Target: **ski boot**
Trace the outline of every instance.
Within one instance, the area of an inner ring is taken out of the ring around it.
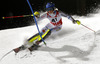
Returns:
[[[12,50],[16,53],[17,53],[22,50],[25,50],[25,46],[23,45],[21,46]]]
[[[37,50],[40,46],[39,47],[39,42],[38,41],[34,44],[29,48],[28,48],[31,53],[33,50]]]

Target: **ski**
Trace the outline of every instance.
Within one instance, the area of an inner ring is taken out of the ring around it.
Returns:
[[[8,52],[4,55],[2,57],[0,60],[0,61],[5,57],[12,52],[14,51],[12,50]]]
[[[36,46],[30,47],[30,50],[29,48],[27,49],[31,52],[29,53],[32,54],[32,51],[37,50],[38,50],[39,47],[42,47],[40,46],[34,45]],[[13,48],[12,50],[8,52],[4,55],[1,57],[0,61],[9,54],[14,51],[15,53],[16,56],[18,52],[22,51],[20,50],[16,53]],[[26,56],[25,54],[22,58],[25,56]]]

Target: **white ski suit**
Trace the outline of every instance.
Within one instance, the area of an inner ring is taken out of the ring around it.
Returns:
[[[47,18],[50,20],[50,24],[49,22],[43,29],[42,27],[41,33],[45,33],[49,28],[51,31],[51,33],[58,31],[62,28],[62,24],[63,24],[62,19],[61,15],[62,16],[66,17],[72,21],[74,21],[74,19],[70,16],[62,12],[60,12],[57,10],[55,10],[52,14],[48,13],[48,12],[40,16],[41,17],[37,20]]]

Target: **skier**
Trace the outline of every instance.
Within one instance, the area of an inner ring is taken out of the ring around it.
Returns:
[[[62,24],[62,17],[60,16],[62,16],[66,17],[72,21],[72,23],[77,24],[75,23],[80,24],[80,21],[76,20],[73,19],[75,18],[73,18],[69,15],[57,10],[56,11],[55,4],[51,2],[50,2],[46,4],[46,13],[40,16],[39,12],[37,12],[34,14],[39,16],[36,16],[36,17],[38,21],[44,19],[44,18],[48,18],[50,22],[51,23],[49,23],[43,28],[42,29],[40,32],[42,36],[43,39],[45,39],[51,34],[60,30],[61,30],[63,22]],[[21,46],[12,50],[16,51],[14,52],[17,53],[18,53],[18,52],[27,48],[31,51],[32,51],[38,48],[40,43],[42,42],[42,40],[38,32],[37,34],[36,34],[27,40],[27,42],[26,42]]]

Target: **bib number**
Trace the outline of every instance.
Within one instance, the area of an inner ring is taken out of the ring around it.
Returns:
[[[53,21],[51,22],[56,22],[57,20],[57,18],[55,18],[51,20]]]

